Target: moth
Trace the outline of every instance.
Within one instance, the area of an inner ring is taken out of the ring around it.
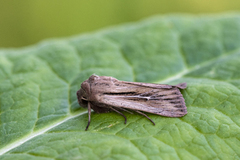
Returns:
[[[179,89],[185,89],[187,85],[186,83],[182,83],[175,85],[158,84],[134,82],[120,81],[112,77],[92,75],[86,80],[81,84],[81,88],[77,92],[77,96],[79,105],[85,108],[88,108],[88,123],[85,130],[87,130],[90,124],[91,120],[91,108],[97,113],[106,113],[112,111],[114,111],[121,115],[125,118],[125,125],[127,121],[126,116],[120,111],[130,112],[128,113],[136,112],[146,117],[155,125],[155,123],[145,114],[142,112],[146,112],[163,116],[170,117],[181,117],[187,114],[187,108],[185,105],[184,99]]]

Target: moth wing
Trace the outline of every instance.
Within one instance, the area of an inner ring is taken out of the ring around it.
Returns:
[[[156,88],[160,89],[161,88],[170,89],[174,87],[174,86],[171,85],[163,84],[147,83],[135,82],[119,81],[120,82],[125,84],[136,85],[144,87]],[[176,87],[177,87],[181,89],[185,89],[187,86],[187,84],[185,83],[181,83],[176,85],[175,86]]]
[[[184,99],[182,95],[177,86],[174,86],[170,89],[167,88],[163,89],[164,88],[159,89],[145,88],[144,93],[130,94],[124,94],[118,93],[112,94],[102,95],[102,101],[106,105],[112,106],[115,107],[119,107],[132,110],[137,110],[151,113],[169,117],[181,117],[187,114],[187,109],[185,105]],[[132,93],[132,91],[128,93]]]

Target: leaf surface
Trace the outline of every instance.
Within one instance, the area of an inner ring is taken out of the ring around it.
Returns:
[[[50,40],[34,46],[20,49],[0,50],[0,159],[37,159],[41,160],[60,159],[137,159],[141,160],[154,159],[240,159],[240,16],[235,14],[216,15],[193,16],[187,15],[176,16],[172,15],[150,18],[137,23],[124,25],[91,34],[60,40]],[[129,120],[125,126],[123,117],[116,113],[92,114],[92,120],[88,131],[84,130],[88,121],[87,111],[79,106],[77,102],[76,91],[80,88],[80,84],[94,73],[98,75],[112,76],[120,80],[169,84],[176,84],[182,82],[187,82],[188,88],[182,91],[188,110],[188,114],[181,118],[169,118],[151,114],[146,114],[156,123],[156,127],[142,115],[124,113]]]

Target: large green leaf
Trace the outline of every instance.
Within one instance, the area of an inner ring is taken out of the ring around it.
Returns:
[[[155,17],[141,22],[108,29],[94,34],[84,35],[62,40],[51,40],[31,47],[20,49],[0,50],[0,159],[140,159],[232,159],[240,159],[240,16],[233,14],[220,15],[192,16],[188,15],[176,16]],[[80,88],[80,84],[93,73],[100,75],[112,76],[121,80],[147,82],[176,84],[180,82],[188,82],[188,88],[182,91],[188,110],[188,114],[181,118],[171,118],[148,114],[155,122],[155,127],[143,116],[136,114],[132,115],[127,113],[128,123],[124,125],[124,119],[116,113],[97,114],[93,112],[91,125],[88,131],[84,130],[88,121],[87,111],[79,106],[77,102],[76,91]]]

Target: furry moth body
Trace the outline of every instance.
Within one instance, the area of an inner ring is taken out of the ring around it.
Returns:
[[[141,111],[159,115],[169,117],[181,117],[187,114],[187,109],[185,105],[184,99],[179,89],[186,89],[186,83],[181,83],[177,85],[154,84],[150,83],[130,82],[124,81],[120,81],[112,77],[92,75],[86,80],[81,84],[81,88],[77,92],[77,96],[79,105],[85,108],[88,108],[88,122],[87,126],[85,130],[87,130],[90,124],[91,118],[91,108],[97,113],[106,113],[111,111],[115,111],[121,115],[125,118],[125,125],[127,120],[124,114],[119,111],[124,111],[133,113],[128,110],[139,113],[147,118],[155,125],[155,123],[145,114],[141,112]]]

